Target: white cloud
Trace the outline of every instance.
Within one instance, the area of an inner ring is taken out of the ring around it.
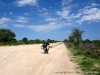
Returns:
[[[74,5],[63,6],[61,9],[61,11],[57,11],[57,15],[61,16],[59,17],[67,21],[71,21],[72,22],[73,21],[74,23],[73,19],[80,18],[81,14],[81,13],[76,14],[71,12],[72,8],[78,7],[77,6],[77,4],[72,4]],[[74,0],[64,0],[61,2],[63,2],[66,4],[72,2]],[[64,1],[65,1],[66,2],[64,2]]]
[[[71,10],[73,8],[77,7],[77,4],[72,4],[74,5],[70,5],[62,7],[62,10]]]
[[[38,10],[38,12],[42,12],[42,10]]]
[[[94,8],[98,6],[100,6],[100,4],[93,3],[89,6],[86,6],[82,9],[79,10],[80,12],[85,10],[88,9]]]
[[[96,7],[99,6],[100,6],[100,4],[93,3],[89,6],[85,6],[83,9],[79,9],[77,14],[75,11],[75,13],[71,11],[73,7],[77,7],[77,4],[65,6],[62,7],[61,11],[57,11],[57,16],[58,14],[61,19],[62,17],[62,20],[65,20],[69,22],[73,22],[76,23],[74,22],[81,24],[83,23],[81,22],[87,21],[92,22],[96,22],[100,21],[100,9]],[[68,4],[74,0],[62,0],[62,5],[64,5]]]
[[[37,11],[41,12],[45,12],[49,11],[45,8],[42,8]]]
[[[99,9],[97,8],[90,8],[92,9],[87,9],[83,11],[83,14],[90,14],[88,15],[92,14],[96,14],[94,13],[98,12]]]
[[[79,13],[77,14],[75,14],[71,17],[76,18],[81,18],[79,17],[83,14]]]
[[[48,17],[49,15],[49,13],[47,12],[45,12],[41,14],[37,14],[41,17]]]
[[[58,16],[59,15],[63,18],[68,18],[69,14],[70,11],[68,10],[64,10],[61,12],[62,11],[57,11]]]
[[[61,18],[68,19],[76,18],[80,17],[80,14],[77,14],[77,15],[73,13],[74,14],[69,14],[71,13],[71,9],[77,6],[75,3],[74,5],[70,5],[62,7],[62,10],[61,11],[57,11],[57,16],[58,14]]]
[[[82,17],[83,22],[84,21],[88,20],[92,20],[97,21],[95,20],[100,20],[100,10],[94,14],[86,15]]]
[[[16,4],[18,4],[18,6],[30,5],[37,6],[38,2],[37,4],[37,0],[20,0],[16,1]]]
[[[87,9],[82,12],[83,14],[81,19],[76,21],[77,23],[82,24],[82,22],[87,21],[94,21],[95,22],[100,21],[100,9],[96,8],[90,8],[92,9]]]
[[[46,12],[45,11],[44,15],[48,15],[50,13]]]
[[[52,22],[47,24],[41,25],[30,25],[25,27],[33,30],[34,30],[38,32],[45,31],[43,32],[48,32],[54,30],[59,29],[63,27],[70,26],[73,24],[69,23],[63,23],[65,22],[59,23]]]
[[[30,15],[27,13],[22,13],[25,15]]]
[[[48,10],[46,8],[42,8],[37,11],[39,12],[48,12]]]
[[[8,22],[11,21],[10,18],[3,17],[1,18],[0,19],[0,24],[3,24]]]
[[[55,23],[48,23],[50,24],[42,25],[33,25],[27,26],[27,28],[32,29],[39,32],[43,31],[47,32],[53,30],[58,29],[62,26]]]
[[[25,23],[29,22],[28,21],[28,18],[26,18],[21,16],[20,15],[16,21],[18,22]]]
[[[43,11],[47,11],[47,9],[46,8],[42,8]]]
[[[23,28],[25,27],[25,25],[15,24],[13,24],[14,27]]]
[[[44,20],[49,21],[55,21],[59,19],[57,18],[47,18]]]
[[[92,6],[100,6],[100,4],[92,3]]]
[[[63,27],[73,25],[69,23],[60,23],[50,22],[50,23],[42,25],[25,25],[17,24],[13,24],[14,27],[22,28],[26,28],[31,29],[38,32],[44,31],[42,32],[48,32],[54,30],[59,29]]]
[[[70,3],[74,0],[62,0],[62,5],[65,5]]]
[[[70,20],[68,21],[73,21],[73,19],[81,18],[80,17],[82,14],[81,13],[73,14],[75,13],[71,14],[66,17],[67,21]]]
[[[11,21],[10,18],[3,17],[1,18],[0,19],[0,27],[7,27],[6,23]]]
[[[52,24],[46,25],[28,25],[24,26],[24,25],[15,24],[14,26],[20,28],[26,28],[34,30],[38,32],[45,31],[47,32],[53,30],[57,29],[57,27],[51,23]]]
[[[50,14],[51,13],[47,11],[49,10],[45,8],[41,8],[37,11],[39,12],[38,15],[40,17],[48,17]]]
[[[26,28],[31,29],[38,32],[43,32],[41,31],[46,32],[47,32],[51,31],[62,28],[68,26],[72,26],[72,23],[68,22],[67,23],[63,22],[60,21],[60,19],[56,18],[47,18],[44,20],[49,21],[51,21],[49,23],[45,24],[39,24],[35,25],[34,24],[32,25],[31,25],[27,24],[29,25],[17,24],[13,24],[14,27],[22,28]],[[20,17],[20,19],[23,19],[23,17]],[[59,20],[59,21],[55,21],[58,20]]]

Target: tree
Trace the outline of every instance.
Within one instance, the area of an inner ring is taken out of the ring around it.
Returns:
[[[67,39],[64,39],[64,42],[67,42]]]
[[[92,43],[92,41],[88,39],[87,39],[82,42],[84,43]]]
[[[70,34],[74,37],[74,41],[75,40],[78,45],[81,40],[82,42],[82,34],[85,32],[80,30],[81,29],[75,28],[73,30],[72,28],[72,33]]]
[[[32,44],[34,43],[34,40],[29,40],[29,43]]]
[[[75,47],[79,47],[77,46],[81,43],[79,42],[82,42],[82,33],[83,35],[84,31],[82,31],[78,28],[73,28],[71,33],[68,38],[69,40],[69,42],[73,43]]]
[[[2,42],[3,44],[10,43],[14,38],[15,40],[16,34],[15,33],[8,29],[0,29],[0,42]]]
[[[48,39],[46,40],[50,43],[53,43],[54,41],[55,40]]]
[[[25,44],[28,44],[28,40],[25,36],[22,40]]]
[[[93,43],[99,50],[100,48],[100,40],[93,40],[92,44]]]
[[[41,40],[39,39],[35,39],[35,43],[38,43],[36,44],[41,43]]]
[[[74,37],[71,35],[69,35],[68,40],[70,42],[74,42]]]

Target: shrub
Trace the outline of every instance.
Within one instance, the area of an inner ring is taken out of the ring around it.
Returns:
[[[79,64],[82,70],[85,71],[90,71],[90,70],[93,66],[93,62],[91,61],[84,60],[79,63]]]
[[[81,50],[77,50],[74,54],[75,56],[78,55],[83,55],[83,51]]]
[[[72,43],[68,42],[64,44],[68,47],[70,47],[74,48],[74,45]]]
[[[85,56],[93,58],[99,58],[99,54],[96,54],[98,53],[92,50],[85,50],[84,53]]]
[[[80,49],[85,50],[96,50],[97,49],[95,45],[91,43],[82,43],[79,47]]]

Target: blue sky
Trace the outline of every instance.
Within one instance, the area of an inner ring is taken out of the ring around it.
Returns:
[[[68,38],[69,34],[70,34],[72,29],[76,27],[80,29],[81,30],[85,31],[84,35],[83,33],[83,37],[84,41],[86,39],[95,40],[100,39],[100,0],[0,0],[0,28],[4,28],[9,29],[15,33],[16,35],[16,39],[20,40],[21,39],[24,37],[26,37],[30,40],[31,39],[39,39],[44,40],[48,39],[59,40],[61,41]]]

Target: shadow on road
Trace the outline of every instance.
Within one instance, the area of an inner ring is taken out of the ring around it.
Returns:
[[[48,53],[40,52],[42,53],[40,54],[50,54]]]

